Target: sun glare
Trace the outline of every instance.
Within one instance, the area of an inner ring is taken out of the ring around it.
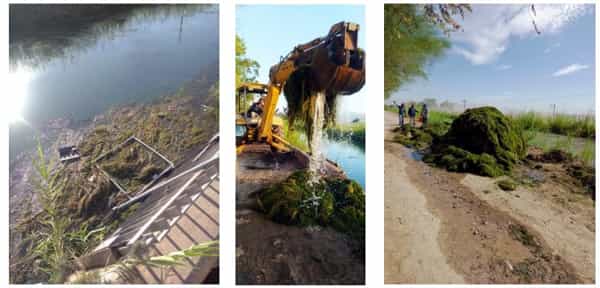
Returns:
[[[5,123],[11,124],[24,121],[22,114],[25,105],[25,101],[28,93],[28,88],[31,75],[28,71],[19,70],[14,72],[9,72],[7,84],[8,84],[8,91],[4,108],[5,110]]]

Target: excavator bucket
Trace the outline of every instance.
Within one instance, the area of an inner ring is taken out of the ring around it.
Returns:
[[[357,23],[341,22],[336,24],[331,28],[329,34],[324,38],[325,44],[317,46],[313,54],[311,69],[320,89],[334,92],[336,94],[347,95],[355,93],[363,87],[365,82],[365,54],[363,50],[358,48],[357,37],[359,27]]]

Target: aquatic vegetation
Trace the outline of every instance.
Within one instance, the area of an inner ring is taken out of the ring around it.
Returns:
[[[404,127],[399,127],[394,130],[396,133],[393,139],[394,141],[402,144],[408,147],[414,148],[419,150],[424,149],[428,147],[432,144],[434,135],[429,130],[416,128],[408,126],[402,126]]]
[[[510,119],[503,115],[500,111],[493,107],[482,107],[467,110],[452,122],[451,126],[447,133],[440,137],[435,138],[431,147],[431,152],[424,156],[424,160],[446,168],[451,171],[465,172],[494,177],[507,174],[517,162],[525,157],[526,151],[526,144],[521,130],[513,125]]]
[[[123,106],[112,109],[105,114],[102,123],[86,128],[82,142],[78,144],[82,157],[77,165],[57,166],[41,157],[33,164],[38,170],[39,178],[36,194],[43,209],[39,213],[31,210],[32,216],[18,222],[11,236],[20,239],[16,259],[11,259],[11,267],[10,271],[11,283],[39,282],[62,283],[75,267],[75,258],[84,254],[103,240],[105,235],[110,235],[139,205],[134,205],[120,213],[112,213],[111,208],[116,202],[124,200],[124,195],[115,193],[119,190],[95,167],[95,159],[133,135],[141,139],[174,161],[180,160],[197,144],[208,140],[208,136],[216,132],[218,123],[215,119],[215,113],[210,111],[203,112],[196,105],[203,104],[212,107],[218,99],[217,97],[196,98],[187,96],[171,96],[149,105],[135,105]],[[100,163],[113,173],[133,183],[144,183],[155,175],[162,167],[153,162],[147,151],[134,147],[128,147],[114,155],[105,163]],[[41,148],[37,152],[43,154]]]
[[[595,167],[589,166],[585,166],[578,163],[573,163],[567,167],[567,173],[571,176],[578,180],[586,189],[589,195],[595,200]]]
[[[258,201],[260,209],[273,221],[284,224],[306,226],[314,225],[331,226],[341,232],[345,233],[358,240],[364,241],[365,223],[365,197],[363,189],[357,182],[349,179],[323,178],[317,183],[311,183],[311,176],[309,171],[297,171],[281,183],[270,186],[258,192]]]
[[[284,89],[284,93],[287,103],[287,114],[290,127],[294,127],[296,120],[304,124],[304,131],[308,138],[308,142],[311,143],[313,137],[323,129],[335,123],[336,115],[336,100],[338,95],[332,91],[324,91],[318,87],[314,87],[316,83],[311,74],[311,69],[301,69],[292,74],[286,82]]]
[[[529,232],[527,228],[519,224],[511,224],[508,226],[509,232],[509,233],[513,238],[514,239],[520,242],[524,245],[532,248],[535,250],[537,250],[541,248],[539,243],[534,235],[533,235]]]
[[[529,153],[527,156],[528,159],[541,162],[552,163],[556,163],[569,162],[573,160],[574,158],[572,154],[566,151],[559,149],[552,149],[549,151],[545,151],[542,153]]]
[[[508,179],[504,179],[497,182],[496,183],[500,189],[504,190],[505,191],[513,191],[516,189],[517,185],[518,184],[513,181]]]
[[[92,215],[97,215],[105,212],[109,208],[110,198],[116,191],[116,187],[106,179],[98,180],[97,186],[89,193],[85,194],[79,200],[77,209],[78,213],[81,217],[88,217]]]

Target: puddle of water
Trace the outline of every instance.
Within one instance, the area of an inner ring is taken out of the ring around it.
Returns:
[[[418,161],[422,161],[424,155],[422,155],[424,154],[418,151],[412,151],[410,152],[409,153],[410,157],[415,160]]]

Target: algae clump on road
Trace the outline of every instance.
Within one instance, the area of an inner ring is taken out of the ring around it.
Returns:
[[[318,182],[311,183],[311,172],[304,170],[295,172],[285,180],[261,190],[258,193],[258,203],[261,210],[272,220],[279,223],[290,225],[308,226],[312,225],[331,226],[337,230],[347,234],[354,238],[364,239],[365,213],[365,198],[364,191],[358,183],[352,180],[327,177],[320,178]]]
[[[480,175],[493,177],[508,174],[516,163],[526,156],[526,142],[521,130],[513,124],[511,120],[494,107],[481,107],[467,110],[452,122],[451,127],[445,135],[434,139],[430,153],[424,156],[425,161],[445,168],[451,171],[472,173]]]

